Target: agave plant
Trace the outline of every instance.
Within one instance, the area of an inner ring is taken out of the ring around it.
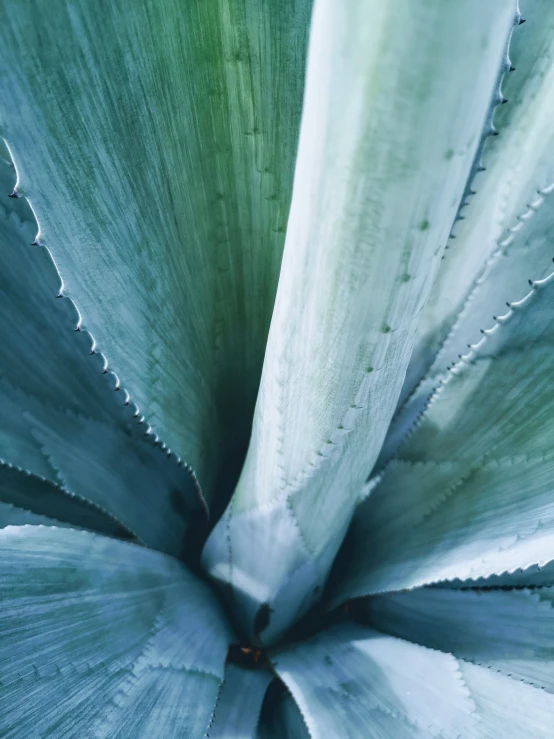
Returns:
[[[0,436],[0,733],[3,737],[236,738],[544,738],[554,732],[554,279],[551,275],[554,248],[554,4],[549,0],[451,0],[262,0],[2,0],[0,97],[2,149]]]

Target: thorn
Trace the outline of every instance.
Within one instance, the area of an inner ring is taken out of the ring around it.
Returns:
[[[520,18],[518,22],[518,25],[521,25],[526,22],[526,19]]]
[[[34,246],[39,246],[39,242],[36,240],[35,240],[29,245]]]
[[[73,330],[76,332],[80,332],[81,330],[80,326],[78,326]]]
[[[517,69],[513,66],[511,64],[508,70],[508,72],[512,72],[516,70]]]
[[[500,101],[501,106],[502,105],[508,103],[508,99],[503,97]]]
[[[533,280],[529,279],[528,282],[531,287],[534,285]]]
[[[511,308],[511,304],[508,302],[506,302],[507,307],[510,308]]]
[[[54,297],[57,299],[63,298],[64,297],[62,292],[60,292]]]
[[[105,370],[102,370],[102,374],[107,374],[108,370],[107,369],[103,369]]]
[[[485,334],[485,333],[484,329],[480,329],[480,333]]]
[[[497,321],[497,316],[493,315],[492,317],[494,321]]]
[[[19,196],[16,190],[13,190],[12,193],[11,193],[7,196],[11,198],[17,199]]]
[[[482,172],[486,171],[486,167],[482,165],[479,165],[477,168],[477,172]]]
[[[496,130],[492,130],[490,134],[492,136],[498,136],[499,134],[500,133]]]

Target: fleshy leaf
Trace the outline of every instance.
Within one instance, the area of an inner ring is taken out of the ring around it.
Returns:
[[[404,593],[393,593],[368,599],[362,609],[368,624],[381,631],[436,649],[450,653],[474,663],[480,664],[554,693],[554,662],[552,655],[554,640],[554,588],[499,590],[453,590],[445,588],[423,588]]]
[[[68,493],[62,488],[38,476],[0,462],[0,526],[30,524],[54,524],[66,523],[73,526],[94,530],[107,535],[130,539],[131,534],[116,520],[88,502]]]
[[[461,675],[476,705],[476,713],[479,718],[479,729],[475,735],[479,739],[497,739],[501,737],[520,737],[526,739],[545,739],[550,735],[554,713],[554,697],[546,692],[490,670],[464,661],[459,662]]]
[[[225,676],[210,725],[206,735],[210,739],[254,739],[262,705],[267,689],[274,676],[272,672],[266,669],[247,669],[234,664],[227,664],[225,670]]]
[[[460,200],[480,136],[516,7],[506,2],[443,4],[422,0],[408,4],[403,0],[381,3],[375,0],[321,1],[314,6],[304,108],[285,251],[247,459],[227,514],[213,533],[204,554],[205,569],[234,588],[233,602],[252,633],[262,603],[254,592],[266,593],[272,617],[261,638],[273,641],[317,599],[332,560],[343,537],[360,489],[373,465],[397,401],[411,349],[414,332]],[[272,562],[269,552],[280,549],[280,565],[260,572],[259,560]],[[242,544],[253,527],[263,532],[249,550]]]
[[[0,404],[3,412],[0,433],[0,459],[66,487],[67,492],[77,495],[100,507],[151,546],[181,556],[205,523],[205,512],[196,482],[186,467],[179,468],[178,460],[155,446],[156,440],[147,428],[116,376],[107,371],[105,357],[95,349],[91,336],[84,330],[76,330],[81,318],[70,298],[56,299],[62,284],[47,248],[29,245],[37,229],[31,208],[24,198],[7,198],[15,183],[15,173],[6,148],[0,158],[0,191],[5,195],[0,201],[0,250],[3,258],[0,279],[0,334],[2,338],[0,357]],[[25,507],[53,518],[78,525],[88,525],[75,518],[75,497],[46,495],[48,488],[35,485],[28,488],[29,495],[42,497],[33,501],[29,497]],[[113,533],[113,522],[107,519],[108,529],[92,525],[105,533]],[[64,513],[64,501],[69,509]]]
[[[552,498],[554,407],[550,383],[553,367],[554,324],[552,320],[554,300],[554,276],[534,284],[528,296],[510,310],[468,355],[455,366],[433,399],[415,430],[399,450],[398,458],[385,469],[379,483],[357,511],[345,545],[344,556],[338,560],[330,601],[336,604],[345,599],[390,590],[397,590],[444,580],[477,578],[545,564],[553,559],[554,503]]]
[[[554,134],[551,123],[554,112],[554,5],[548,0],[523,0],[519,4],[525,23],[513,30],[506,66],[513,70],[504,77],[496,102],[507,100],[507,104],[496,107],[490,133],[496,130],[497,134],[486,139],[480,163],[481,169],[471,183],[471,190],[461,211],[462,219],[457,222],[453,230],[455,238],[450,241],[428,301],[422,313],[415,346],[403,392],[404,399],[433,362],[442,343],[446,339],[476,282],[480,280],[487,261],[500,242],[513,235],[529,216],[544,190],[554,182]],[[455,354],[446,360],[446,365],[458,358]],[[516,296],[506,295],[505,300],[515,300]],[[487,326],[476,326],[476,331]],[[442,363],[437,369],[444,370]]]
[[[269,688],[263,705],[258,728],[257,739],[294,739],[311,739],[308,730],[300,712],[294,700],[279,681],[275,681]]]
[[[0,641],[0,733],[6,737],[33,736],[39,726],[42,734],[121,737],[200,736],[207,728],[223,678],[225,655],[232,636],[216,600],[206,587],[174,559],[138,546],[74,530],[23,526],[0,530],[0,574],[2,597],[2,637]]]
[[[530,587],[541,587],[543,586],[554,587],[554,558],[548,562],[540,566],[536,564],[526,568],[520,568],[510,573],[502,573],[499,575],[491,575],[487,577],[463,580],[454,580],[444,583],[437,584],[435,587],[462,588],[474,587],[483,588],[489,588],[506,587],[510,588],[527,586]]]
[[[18,191],[29,197],[40,223],[39,241],[50,247],[63,280],[64,294],[74,298],[90,331],[158,435],[193,466],[207,495],[211,497],[218,472],[217,461],[247,444],[280,265],[290,195],[302,96],[305,51],[311,0],[186,2],[124,3],[53,0],[38,22],[36,5],[9,0],[4,5],[0,47],[0,123],[18,168]]]
[[[276,671],[291,692],[306,720],[312,739],[334,736],[355,739],[395,739],[401,736],[455,738],[462,736],[477,736],[473,714],[475,706],[461,677],[458,662],[453,656],[427,649],[358,625],[344,624],[322,632],[303,643],[274,650],[272,660]]]
[[[540,280],[547,277],[552,271],[552,233],[554,225],[554,183],[546,191],[542,190],[506,238],[501,241],[498,248],[490,258],[471,290],[460,313],[427,374],[395,414],[375,468],[380,468],[393,454],[395,450],[417,420],[433,392],[442,383],[448,368],[467,352],[468,345],[475,343],[480,339],[480,330],[488,328],[494,323],[495,317],[504,314],[507,300],[518,303],[528,292],[528,279]]]

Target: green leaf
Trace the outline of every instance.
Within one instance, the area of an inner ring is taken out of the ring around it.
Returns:
[[[314,10],[303,115],[287,239],[248,455],[228,513],[214,532],[203,555],[206,570],[235,589],[234,601],[251,632],[263,597],[275,611],[261,638],[272,642],[317,599],[364,482],[373,465],[397,401],[412,346],[415,329],[461,197],[485,118],[516,6],[506,2],[441,4],[425,0],[380,3],[375,0],[351,0],[341,3],[319,2]],[[281,550],[276,569],[270,553]],[[264,532],[245,545],[254,529]]]
[[[552,271],[552,245],[551,236],[554,225],[554,183],[547,189],[538,194],[533,203],[505,239],[501,240],[497,249],[491,256],[479,277],[474,283],[461,311],[435,358],[427,374],[395,415],[385,441],[376,467],[381,467],[392,455],[400,442],[413,426],[432,393],[442,382],[449,366],[455,363],[461,354],[466,353],[468,344],[476,343],[480,337],[480,330],[488,328],[494,323],[495,316],[504,314],[507,300],[517,302],[528,294],[528,279],[538,280],[546,278]]]
[[[368,624],[379,630],[432,648],[451,653],[468,661],[489,667],[514,678],[554,693],[554,664],[553,655],[554,633],[554,588],[499,590],[452,590],[445,588],[424,588],[404,593],[393,593],[369,599],[364,609]]]
[[[36,2],[21,3],[9,0],[4,5],[0,47],[0,123],[19,170],[18,190],[30,199],[40,224],[39,241],[50,247],[63,280],[65,294],[74,298],[89,329],[158,435],[194,467],[208,498],[213,494],[220,459],[246,447],[278,277],[290,196],[302,96],[305,49],[311,0],[251,0],[177,3],[169,0],[154,3],[98,2],[53,0],[46,14]]]
[[[545,564],[552,560],[552,537],[554,529],[554,505],[552,497],[554,410],[550,382],[553,366],[554,325],[552,319],[554,276],[535,284],[527,297],[511,309],[469,354],[454,367],[408,440],[399,448],[398,459],[384,470],[381,481],[356,512],[342,558],[337,564],[331,603],[376,592],[403,589],[445,580],[477,578]]]
[[[427,649],[358,625],[343,624],[324,631],[303,643],[274,650],[271,657],[276,671],[292,694],[306,720],[312,739],[336,736],[360,739],[395,739],[402,736],[454,738],[475,736],[474,704],[461,677],[458,661],[452,656]]]
[[[39,727],[42,735],[66,735],[123,737],[200,736],[206,730],[223,677],[226,652],[232,637],[216,600],[206,587],[174,559],[141,547],[81,531],[27,526],[5,528],[0,531],[0,586],[2,593],[2,638],[0,642],[0,732],[4,737],[33,736]]]
[[[267,689],[274,676],[271,671],[264,669],[246,669],[234,664],[227,664],[225,670],[225,676],[210,725],[206,735],[210,739],[254,739],[262,705]]]
[[[0,159],[0,191],[5,192],[5,203],[0,204],[0,248],[4,257],[0,280],[0,333],[2,340],[0,363],[0,402],[2,409],[2,423],[0,431],[0,459],[56,483],[63,483],[67,491],[86,499],[107,513],[94,512],[91,506],[85,507],[88,523],[76,516],[77,499],[51,493],[54,487],[28,483],[24,508],[59,520],[112,533],[121,527],[114,517],[150,545],[180,556],[191,543],[206,517],[197,486],[186,467],[179,469],[177,460],[153,446],[153,434],[145,435],[146,426],[117,378],[107,371],[105,357],[94,349],[93,340],[85,330],[75,331],[80,315],[69,298],[55,299],[60,289],[60,278],[48,250],[42,246],[29,246],[37,228],[30,206],[24,198],[8,199],[7,194],[13,188],[15,177],[8,151],[4,150]]]
[[[107,535],[129,538],[130,534],[119,522],[86,501],[68,493],[62,488],[42,478],[5,463],[0,463],[0,526],[29,524],[66,525],[94,530]]]
[[[431,365],[486,267],[486,262],[502,242],[513,238],[542,196],[541,192],[550,187],[554,181],[554,134],[551,123],[554,112],[554,5],[548,0],[523,0],[519,4],[525,23],[515,28],[510,42],[508,68],[512,65],[516,69],[504,77],[497,101],[507,98],[507,104],[498,106],[494,113],[493,124],[499,135],[487,138],[480,163],[486,168],[474,177],[470,188],[477,194],[468,196],[461,212],[463,219],[457,222],[453,230],[456,239],[450,242],[419,324],[416,342],[403,393],[405,398]],[[435,371],[457,359],[457,352],[435,364]],[[506,294],[503,301],[517,299],[515,295]],[[477,325],[475,331],[487,326]],[[534,276],[526,271],[525,278]]]

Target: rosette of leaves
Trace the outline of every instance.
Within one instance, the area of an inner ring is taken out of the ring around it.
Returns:
[[[1,188],[0,359],[0,732],[3,737],[183,737],[550,738],[554,724],[554,281],[554,5],[548,0],[439,2],[428,0],[283,0],[3,0],[0,53]]]

